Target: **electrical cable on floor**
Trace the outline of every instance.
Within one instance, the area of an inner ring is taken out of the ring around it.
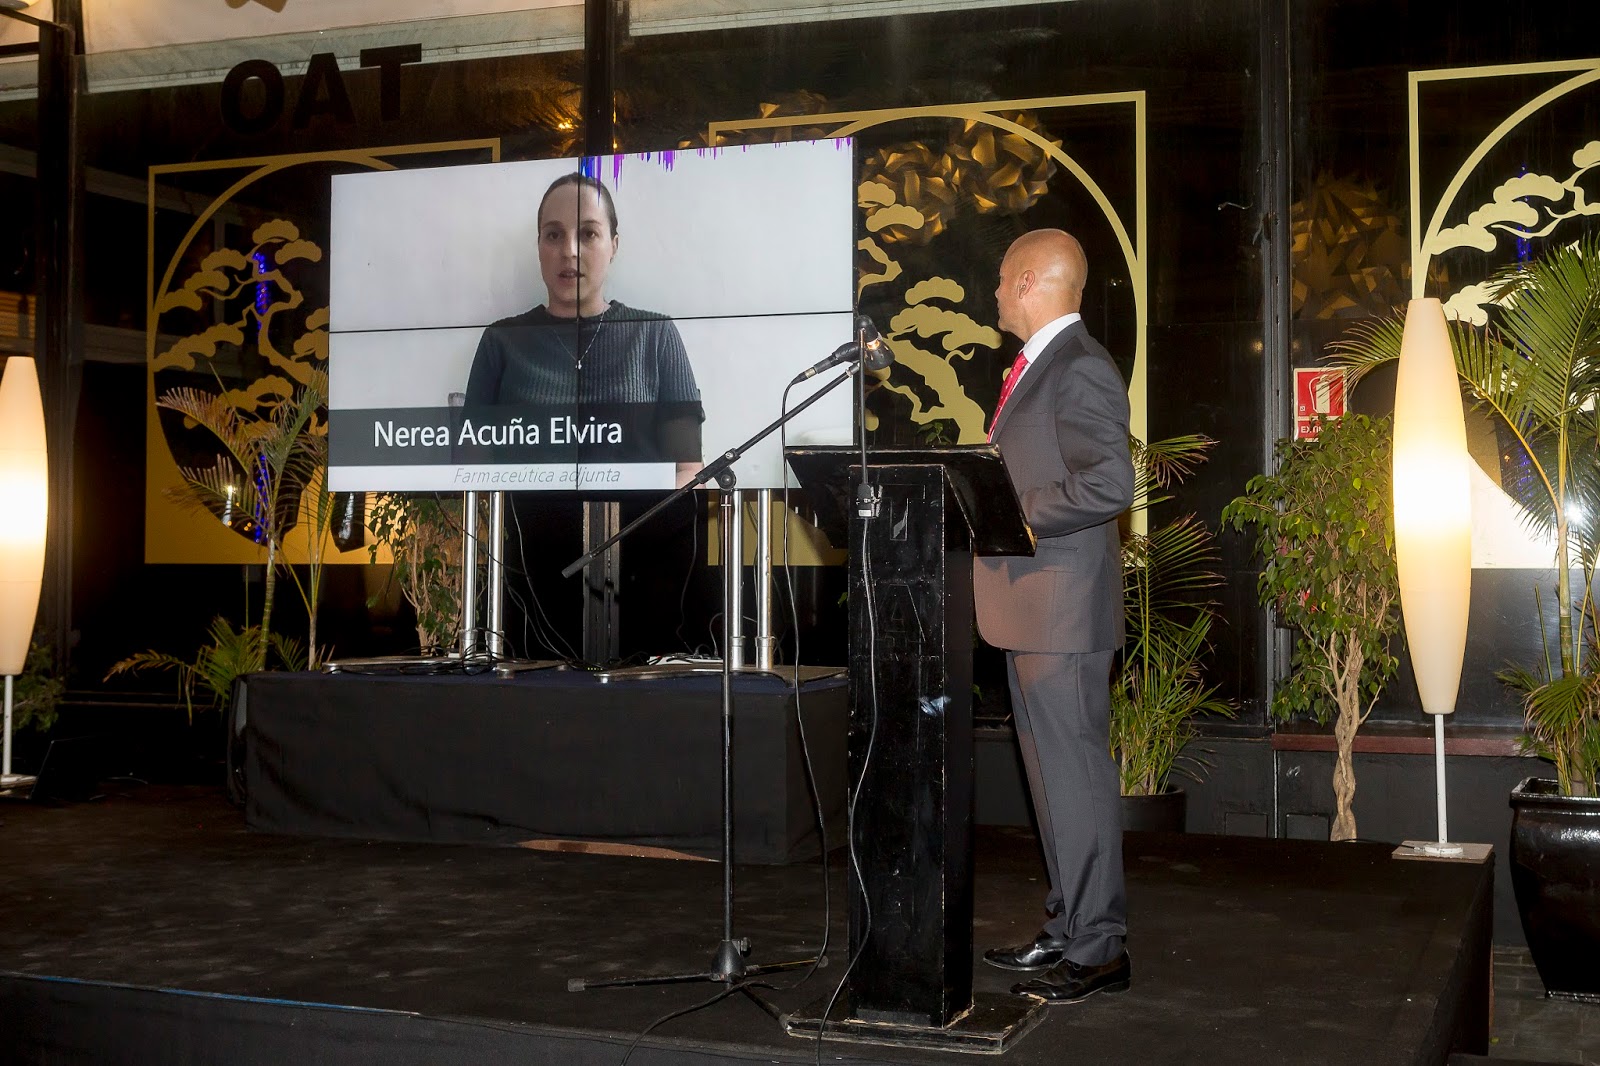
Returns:
[[[684,632],[687,621],[687,596],[694,574],[699,552],[699,531],[702,514],[698,495],[692,492],[689,497],[694,506],[694,515],[690,524],[691,534],[691,549],[689,555],[688,566],[680,592],[679,607],[680,619],[675,631],[675,635],[680,644],[691,654],[698,654],[699,648],[690,646]]]
[[[823,919],[821,945],[811,965],[800,978],[787,987],[796,988],[808,981],[823,964],[830,942],[831,920],[831,891],[829,881],[829,853],[824,809],[816,778],[804,720],[800,671],[800,629],[791,558],[789,490],[789,473],[786,458],[787,444],[786,423],[780,422],[780,475],[782,479],[782,556],[793,630],[794,649],[791,665],[797,727],[803,766],[818,833],[822,874]],[[780,402],[780,417],[786,414],[791,383],[784,389]]]
[[[736,981],[729,984],[707,999],[683,1008],[673,1011],[654,1020],[636,1036],[625,1052],[618,1066],[625,1066],[632,1054],[647,1035],[665,1023],[709,1007],[749,987],[771,987],[767,985],[743,981]]]
[[[537,608],[539,617],[544,619],[548,628],[543,631],[534,619],[535,636],[541,646],[552,653],[554,657],[570,664],[577,659],[568,644],[565,656],[550,638],[554,637],[564,643],[551,625],[533,586],[531,575],[526,569],[511,566],[501,558],[505,572],[522,577],[526,583],[531,603]],[[466,539],[465,524],[456,522],[445,505],[445,500],[439,492],[433,492],[432,496],[455,533]],[[519,550],[519,556],[525,558],[525,541],[519,514],[514,505],[508,507],[517,531]],[[464,653],[463,659],[483,656],[492,667],[494,660],[473,645],[468,645]],[[526,605],[521,602],[509,585],[504,585],[505,590],[523,606],[525,629],[531,616]],[[481,532],[478,539],[484,539]]]
[[[524,630],[532,625],[536,642],[555,658],[571,666],[587,666],[550,620],[534,587],[531,572],[524,567],[514,567],[502,557],[503,568],[507,574],[522,578],[527,589],[529,599],[525,603],[509,584],[502,586],[524,611]],[[434,491],[431,495],[454,532],[465,539],[466,534],[464,524],[456,521],[447,508],[442,494]],[[526,559],[525,536],[518,510],[514,505],[507,507],[516,530],[519,558]],[[463,654],[464,667],[469,660],[475,665],[485,663],[492,668],[495,661],[475,645],[468,645]]]
[[[534,589],[531,572],[524,566],[514,570],[525,581],[531,603],[537,611],[537,620],[531,614],[527,617],[532,621],[541,645],[556,657],[570,664],[583,661],[551,621]],[[526,560],[525,535],[517,508],[511,507],[511,511],[518,538],[519,559]]]
[[[870,524],[864,521],[862,525],[861,552],[863,606],[867,624],[868,664],[868,687],[871,693],[871,717],[867,746],[854,794],[851,798],[846,829],[848,870],[854,873],[856,886],[862,901],[863,925],[860,947],[850,959],[821,1015],[816,1042],[816,1063],[820,1066],[825,1031],[828,1018],[852,971],[869,942],[872,925],[871,907],[860,868],[855,839],[855,815],[871,765],[878,727],[877,673],[875,613],[871,594],[869,538]]]

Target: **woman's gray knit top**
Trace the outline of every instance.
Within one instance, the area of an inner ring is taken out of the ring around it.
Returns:
[[[544,404],[693,403],[701,399],[682,339],[670,317],[613,303],[602,315],[564,320],[551,315],[543,305],[487,327],[478,345],[466,391],[468,404]]]

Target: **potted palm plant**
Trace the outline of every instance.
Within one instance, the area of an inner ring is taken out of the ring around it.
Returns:
[[[1126,642],[1112,684],[1110,732],[1112,751],[1119,767],[1125,829],[1184,829],[1187,793],[1171,784],[1173,771],[1192,772],[1197,761],[1183,752],[1196,735],[1195,719],[1202,714],[1232,715],[1230,704],[1215,695],[1216,687],[1206,683],[1204,667],[1215,610],[1204,591],[1221,583],[1213,568],[1218,558],[1212,533],[1191,513],[1143,533],[1131,532],[1122,543]],[[1136,476],[1133,512],[1146,512],[1202,462],[1215,441],[1193,434],[1150,443],[1131,442]]]
[[[1522,695],[1525,714],[1524,751],[1552,761],[1555,780],[1527,778],[1512,791],[1511,875],[1530,951],[1549,994],[1600,1000],[1600,972],[1592,962],[1600,951],[1600,712],[1600,661],[1595,657],[1600,618],[1592,590],[1600,548],[1600,425],[1595,406],[1600,399],[1600,236],[1590,234],[1574,244],[1552,249],[1531,262],[1512,265],[1491,278],[1493,310],[1485,327],[1453,322],[1451,338],[1460,382],[1476,408],[1492,421],[1513,464],[1502,482],[1530,525],[1554,536],[1556,650],[1535,665],[1506,668],[1499,676]],[[1362,326],[1340,346],[1339,362],[1356,377],[1397,356],[1402,322],[1394,317]],[[1581,575],[1580,595],[1574,598],[1573,564]],[[1544,616],[1536,588],[1534,606]]]
[[[320,584],[322,544],[332,513],[326,486],[326,438],[319,414],[326,401],[327,373],[313,370],[305,383],[295,388],[279,379],[278,392],[262,402],[263,411],[239,407],[230,394],[182,386],[158,395],[155,406],[178,413],[210,433],[223,450],[211,467],[179,468],[185,483],[170,494],[182,505],[218,516],[255,539],[265,550],[264,592],[259,625],[246,627],[258,641],[257,659],[266,662],[271,637],[277,573],[281,563],[284,540],[295,521],[303,495],[314,494],[311,511],[317,526],[309,538],[313,556],[309,585],[301,587],[298,576],[289,571],[306,602],[309,624],[307,649],[312,669],[318,665],[316,590]]]
[[[1319,437],[1277,443],[1277,471],[1250,479],[1246,493],[1225,507],[1222,518],[1237,530],[1249,526],[1256,531],[1255,551],[1265,565],[1258,580],[1258,598],[1297,634],[1289,677],[1276,691],[1271,712],[1281,720],[1305,715],[1320,723],[1333,722],[1337,750],[1333,779],[1336,807],[1330,840],[1356,840],[1354,744],[1357,733],[1397,665],[1387,643],[1398,626],[1398,579],[1394,557],[1390,490],[1391,444],[1388,421],[1349,414],[1336,421],[1322,422]]]

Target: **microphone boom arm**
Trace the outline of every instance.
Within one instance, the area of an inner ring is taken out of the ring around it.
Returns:
[[[815,403],[832,390],[858,372],[860,364],[854,364],[839,375],[738,446],[727,450],[700,470],[691,481],[676,489],[612,536],[562,570],[561,576],[568,579],[583,569],[619,541],[683,495],[716,479],[722,488],[731,488],[733,476],[732,467],[749,449]]]

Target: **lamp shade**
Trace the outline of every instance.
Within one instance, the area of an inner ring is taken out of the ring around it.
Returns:
[[[1405,320],[1395,397],[1393,464],[1394,519],[1401,606],[1409,650],[1424,712],[1437,715],[1454,711],[1464,654],[1471,583],[1470,464],[1458,378],[1441,303],[1432,298],[1411,300]]]
[[[21,674],[30,644],[43,578],[48,500],[45,425],[36,365],[33,358],[14,356],[7,359],[0,380],[0,676]]]

